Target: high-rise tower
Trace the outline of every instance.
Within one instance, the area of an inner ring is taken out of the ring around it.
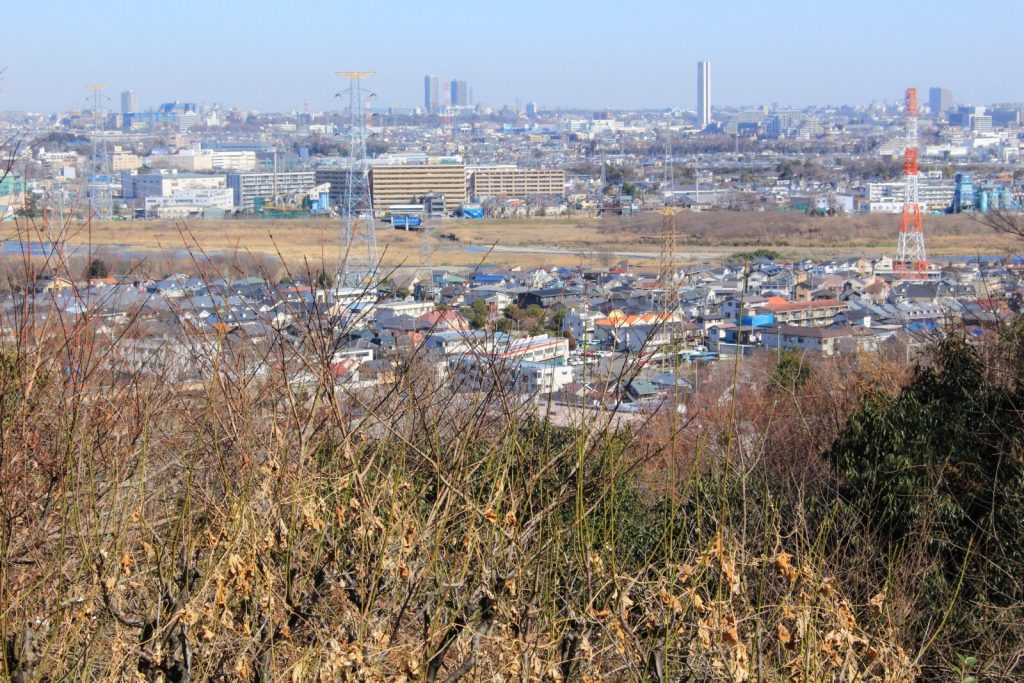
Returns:
[[[952,108],[953,100],[953,94],[951,90],[939,87],[932,87],[929,91],[929,104],[932,116],[937,119],[941,118],[944,115]]]
[[[372,286],[376,284],[378,260],[366,148],[366,107],[365,98],[369,95],[361,86],[362,80],[375,74],[368,71],[338,71],[337,75],[349,80],[349,165],[345,190],[340,208],[343,227],[338,286]]]
[[[711,111],[711,86],[710,65],[710,61],[699,61],[697,67],[697,113],[699,129],[703,130],[709,126],[712,122]]]
[[[440,77],[428,74],[424,78],[424,109],[431,114],[435,114],[439,112],[441,107],[441,100]]]
[[[468,105],[468,90],[466,81],[455,79],[450,81],[450,105],[456,107],[463,107]]]
[[[134,113],[138,111],[138,100],[137,93],[131,90],[126,90],[121,93],[121,113],[124,114]]]
[[[894,271],[904,279],[927,279],[927,264],[924,241],[922,216],[919,200],[918,175],[918,110],[917,93],[915,88],[907,88],[906,95],[907,138],[904,156],[905,188],[905,197],[900,223],[900,229],[896,260],[894,264]]]

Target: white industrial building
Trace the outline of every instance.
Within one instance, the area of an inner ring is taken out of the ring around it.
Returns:
[[[122,195],[125,199],[138,199],[143,200],[148,197],[170,197],[176,192],[184,190],[223,189],[227,187],[224,175],[185,174],[174,171],[161,170],[142,174],[132,171],[126,171],[121,173]]]
[[[185,189],[172,192],[170,196],[153,196],[144,198],[144,206],[146,215],[164,218],[174,218],[206,213],[211,210],[222,211],[231,211],[234,207],[234,194],[230,188],[203,188],[201,189]]]
[[[865,186],[865,196],[869,213],[900,213],[902,210],[905,192],[905,184],[902,180],[892,182],[868,183]],[[955,181],[942,178],[940,173],[920,174],[918,184],[919,200],[922,210],[943,210],[952,204],[955,187]]]

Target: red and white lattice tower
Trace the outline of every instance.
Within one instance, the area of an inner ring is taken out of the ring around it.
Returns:
[[[905,198],[900,223],[900,229],[896,260],[894,269],[903,279],[927,279],[927,262],[924,241],[922,215],[919,200],[918,175],[918,108],[916,88],[907,88],[906,95],[907,137],[904,158],[905,186]]]

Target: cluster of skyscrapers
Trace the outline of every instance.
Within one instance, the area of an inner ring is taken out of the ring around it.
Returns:
[[[434,114],[441,113],[447,106],[458,107],[464,107],[469,105],[469,92],[466,80],[453,79],[448,84],[448,92],[447,103],[442,94],[441,80],[438,76],[429,74],[424,77],[424,109],[427,113]]]

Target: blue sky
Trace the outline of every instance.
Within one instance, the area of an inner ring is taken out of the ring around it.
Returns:
[[[555,0],[445,0],[404,0],[293,2],[250,0],[179,0],[175,2],[35,1],[6,2],[0,15],[1,67],[5,67],[0,108],[50,111],[88,106],[90,81],[110,83],[108,108],[117,109],[120,90],[135,89],[143,109],[171,100],[222,103],[267,111],[333,108],[333,94],[342,87],[333,72],[342,68],[377,71],[370,84],[382,105],[419,105],[422,101],[423,74],[468,80],[476,101],[497,104],[534,100],[544,105],[623,108],[694,107],[697,60],[712,61],[713,104],[859,104],[900,98],[906,85],[951,87],[957,101],[979,104],[1024,99],[1022,32],[1024,4],[1021,0],[893,1],[784,0],[775,2],[648,0],[644,2]]]

